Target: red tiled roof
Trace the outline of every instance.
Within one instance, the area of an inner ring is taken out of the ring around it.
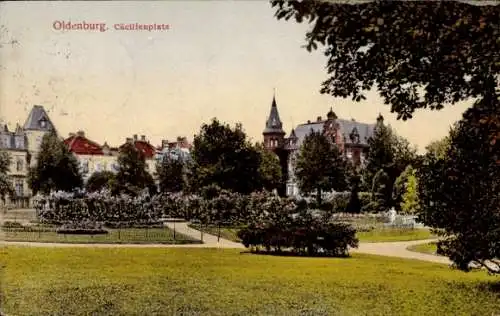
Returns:
[[[147,160],[148,159],[155,157],[156,150],[154,146],[149,143],[145,141],[136,140],[134,143],[135,148],[142,152]],[[119,147],[121,148],[127,144],[123,144],[123,145]]]
[[[70,151],[76,154],[89,155],[103,155],[102,147],[98,144],[82,136],[74,135],[76,136],[71,136],[63,141],[68,147]]]

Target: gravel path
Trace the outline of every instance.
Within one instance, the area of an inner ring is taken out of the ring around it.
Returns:
[[[425,240],[421,240],[398,242],[390,242],[368,243],[360,243],[359,248],[355,249],[350,249],[350,252],[355,253],[361,253],[403,258],[421,260],[431,262],[446,264],[451,264],[451,261],[447,257],[415,252],[406,249],[410,246],[428,243],[437,241],[435,239],[429,239]]]
[[[212,248],[245,249],[242,244],[220,238],[219,241],[217,237],[203,232],[203,244],[109,244],[80,244],[58,243],[22,242],[14,242],[0,241],[0,245],[6,246],[13,245],[18,246],[41,247],[72,247],[119,248]],[[361,253],[418,260],[446,264],[452,263],[447,257],[438,256],[410,251],[406,249],[412,245],[428,243],[436,239],[423,240],[398,242],[360,243],[358,249],[349,249],[353,253]],[[177,232],[197,239],[201,239],[201,232],[197,230],[190,228],[186,222],[180,222],[174,223],[170,222],[165,225],[173,230],[174,224]]]

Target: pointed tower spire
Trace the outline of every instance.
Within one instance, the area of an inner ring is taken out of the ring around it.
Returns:
[[[273,99],[269,116],[266,122],[264,133],[280,133],[285,134],[285,133],[282,128],[282,123],[278,112],[276,100],[274,96],[273,95]]]
[[[282,123],[280,119],[277,107],[276,100],[275,96],[273,96],[270,113],[268,118],[266,122],[265,128],[263,132],[265,148],[269,150],[276,150],[280,148],[284,145],[284,139],[285,133],[282,127]]]

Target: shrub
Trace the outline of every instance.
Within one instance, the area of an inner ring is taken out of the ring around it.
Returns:
[[[290,249],[293,253],[302,254],[315,255],[321,253],[325,255],[340,256],[344,256],[348,254],[348,247],[357,247],[358,241],[355,236],[356,230],[348,224],[342,223],[332,222],[325,220],[324,212],[319,210],[315,211],[306,210],[289,201],[276,199],[270,202],[269,207],[272,211],[258,221],[254,221],[238,232],[238,236],[246,248],[258,249],[262,247],[269,251],[281,252],[286,249]]]
[[[338,194],[333,197],[332,200],[333,210],[336,212],[345,212],[349,203],[350,196],[349,194],[345,194],[341,193],[343,194]]]
[[[371,193],[369,192],[359,192],[358,195],[359,198],[361,203],[361,208],[362,212],[370,212],[370,211],[367,207],[371,200]]]
[[[18,222],[6,221],[2,224],[2,228],[24,228],[24,226],[20,223]]]

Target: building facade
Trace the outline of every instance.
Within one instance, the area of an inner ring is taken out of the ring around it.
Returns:
[[[141,139],[136,135],[126,139],[125,143],[118,147],[110,147],[106,142],[102,145],[87,138],[82,130],[75,133],[71,133],[68,138],[64,140],[65,143],[78,160],[81,172],[85,182],[94,172],[109,171],[114,173],[118,173],[118,158],[120,150],[127,144],[133,144],[136,149],[142,152],[145,158],[146,165],[146,169],[155,178],[157,149],[147,140],[145,135],[141,135]]]
[[[16,208],[30,207],[32,193],[29,188],[27,180],[29,168],[36,165],[42,139],[48,132],[58,133],[43,106],[35,105],[30,112],[23,126],[18,124],[12,132],[6,124],[0,128],[0,149],[7,152],[11,158],[9,174],[15,192],[14,196],[8,196],[4,202],[7,207]],[[177,141],[171,142],[164,140],[158,148],[152,145],[145,135],[129,137],[120,147],[111,147],[106,142],[102,145],[88,138],[82,130],[71,134],[63,141],[79,162],[81,172],[85,182],[94,172],[109,171],[116,173],[118,169],[118,157],[120,150],[125,144],[130,143],[144,154],[146,161],[146,169],[156,178],[156,164],[165,153],[185,159],[189,159],[191,146],[185,137],[178,137]]]
[[[9,173],[9,178],[11,179],[15,194],[6,198],[5,204],[9,207],[21,208],[29,206],[32,193],[28,185],[27,179],[29,168],[35,165],[43,136],[49,132],[56,132],[55,128],[49,117],[43,107],[39,105],[35,105],[30,112],[23,126],[17,124],[15,130],[11,131],[5,124],[0,132],[0,148],[8,153],[11,158],[11,163]]]
[[[356,166],[360,168],[364,167],[367,154],[369,149],[368,140],[373,134],[375,123],[371,124],[367,123],[358,122],[353,119],[349,120],[339,119],[331,107],[324,120],[320,115],[315,121],[308,121],[293,128],[287,138],[280,119],[275,98],[273,98],[270,112],[263,132],[264,144],[265,148],[277,154],[281,162],[285,186],[284,190],[286,195],[291,196],[296,196],[300,195],[295,174],[295,166],[298,153],[303,142],[306,136],[313,132],[319,132],[328,137],[331,142],[336,145],[345,156],[349,160]]]

